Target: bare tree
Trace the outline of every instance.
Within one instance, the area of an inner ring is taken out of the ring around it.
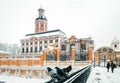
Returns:
[[[0,43],[0,50],[7,52],[9,52],[11,56],[12,55],[18,56],[20,54],[21,50],[20,51],[20,46],[16,45],[18,44],[13,44],[9,45],[9,44]]]

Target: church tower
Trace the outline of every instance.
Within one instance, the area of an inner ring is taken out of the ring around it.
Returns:
[[[119,39],[118,41],[116,37],[115,36],[111,44],[112,49],[117,50],[119,50],[120,49],[119,45],[120,45]]]
[[[47,19],[44,14],[45,10],[41,8],[39,10],[38,8],[39,16],[40,17],[36,18],[35,23],[35,33],[42,32],[46,32],[47,30]]]

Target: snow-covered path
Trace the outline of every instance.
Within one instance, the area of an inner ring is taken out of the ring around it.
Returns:
[[[90,75],[88,78],[87,83],[120,83],[120,67],[116,68],[115,67],[114,73],[111,72],[111,68],[108,73],[107,70],[105,67],[95,67],[94,69],[93,67]],[[47,81],[49,80],[47,79],[37,79],[33,78],[29,79],[19,77],[9,76],[0,75],[0,82],[5,81],[5,83],[43,83]]]
[[[111,72],[111,68],[109,71],[110,72],[107,72],[107,68],[103,67],[94,67],[96,68],[92,68],[92,71],[87,81],[87,83],[120,83],[120,67],[114,69],[114,73]]]

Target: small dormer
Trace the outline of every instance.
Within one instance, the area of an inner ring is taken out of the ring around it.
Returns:
[[[119,39],[118,41],[116,37],[115,36],[111,44],[112,49],[117,50],[119,50],[120,49],[119,44],[120,44]]]

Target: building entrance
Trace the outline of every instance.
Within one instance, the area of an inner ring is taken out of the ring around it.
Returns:
[[[115,52],[112,48],[108,47],[102,47],[98,49],[94,52],[94,67],[95,65],[102,66],[106,66],[107,62],[111,62],[110,63],[113,61],[116,61],[116,56]]]

